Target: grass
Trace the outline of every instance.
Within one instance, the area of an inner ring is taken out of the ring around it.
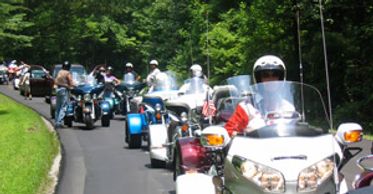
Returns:
[[[13,194],[31,194],[42,193],[49,181],[48,172],[51,166],[53,160],[59,149],[57,137],[55,133],[49,131],[40,116],[32,110],[0,94],[0,193]]]

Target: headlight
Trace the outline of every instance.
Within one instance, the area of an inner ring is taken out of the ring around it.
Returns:
[[[84,101],[90,101],[91,99],[91,95],[89,94],[85,94],[84,97]]]
[[[157,103],[156,102],[155,109],[157,111],[161,111],[162,108],[161,104]]]
[[[272,192],[277,193],[284,192],[285,190],[285,181],[281,172],[267,166],[257,163],[254,162],[239,156],[234,156],[232,160],[232,163],[237,170],[241,173],[243,177],[254,183],[261,188],[266,192]]]
[[[201,139],[201,144],[205,146],[223,146],[224,144],[224,136],[216,134],[202,134]]]
[[[83,96],[79,95],[78,94],[77,101],[81,101],[82,97]]]
[[[321,184],[333,174],[333,169],[334,171],[335,164],[331,159],[327,158],[301,171],[298,177],[298,191],[301,192],[308,192],[315,191],[320,184]]]

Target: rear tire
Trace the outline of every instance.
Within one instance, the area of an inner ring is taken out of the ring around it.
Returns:
[[[150,160],[151,164],[151,167],[154,168],[161,168],[165,166],[165,162],[163,161],[151,158]]]
[[[179,153],[177,150],[178,149],[175,149],[174,154],[174,159],[173,161],[174,165],[173,176],[173,180],[176,181],[177,176],[182,175],[180,174],[184,174],[180,166],[181,166],[181,161]]]
[[[132,149],[140,148],[141,147],[142,139],[141,134],[132,134],[134,135],[129,135],[128,144],[129,148]]]

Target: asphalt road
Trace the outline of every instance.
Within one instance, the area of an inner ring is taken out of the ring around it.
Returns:
[[[58,133],[63,147],[63,159],[62,172],[56,194],[117,194],[121,193],[130,194],[170,194],[175,193],[175,185],[172,179],[172,172],[166,169],[151,169],[150,162],[148,154],[145,149],[131,150],[123,143],[124,131],[123,118],[117,118],[116,120],[112,120],[110,128],[101,128],[99,120],[96,124],[96,127],[92,130],[85,130],[82,124],[74,124],[73,128],[58,129]],[[355,144],[351,147],[352,158],[348,162],[342,169],[350,188],[355,176],[362,171],[354,164],[358,157],[372,153],[372,141],[363,140],[362,142]],[[0,92],[32,108],[48,119],[50,119],[49,108],[49,104],[44,103],[44,98],[35,98],[31,101],[25,100],[20,96],[18,91],[15,91],[9,86],[0,85]]]
[[[128,149],[126,144],[123,143],[124,131],[123,118],[119,118],[115,120],[112,120],[109,128],[104,128],[100,126],[101,122],[97,121],[94,129],[90,130],[84,129],[83,124],[74,124],[74,128],[65,128],[57,130],[63,149],[63,159],[62,172],[57,189],[56,194],[170,194],[175,193],[175,184],[172,178],[172,171],[165,169],[151,169],[149,156],[145,149]],[[23,96],[20,96],[18,91],[13,90],[10,86],[0,85],[0,92],[32,108],[48,119],[51,119],[49,111],[49,104],[45,103],[43,98],[34,98],[31,100],[24,100]]]

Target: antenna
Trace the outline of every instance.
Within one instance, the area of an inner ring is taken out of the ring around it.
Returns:
[[[300,6],[297,0],[296,5],[296,14],[297,32],[298,50],[299,69],[300,73],[301,91],[301,97],[302,115],[302,120],[304,123],[305,119],[304,102],[304,90],[303,85],[304,81],[303,74],[302,55],[301,44],[301,37],[300,32],[301,34],[300,27]]]
[[[324,24],[323,11],[322,12],[323,8],[322,5],[321,0],[319,0],[319,8],[320,18],[321,28],[322,38],[324,57],[324,61],[326,77],[327,90],[328,104],[330,124],[331,129],[333,128],[332,109],[331,100],[330,89],[329,76],[328,63],[327,56],[327,52],[325,36]]]

